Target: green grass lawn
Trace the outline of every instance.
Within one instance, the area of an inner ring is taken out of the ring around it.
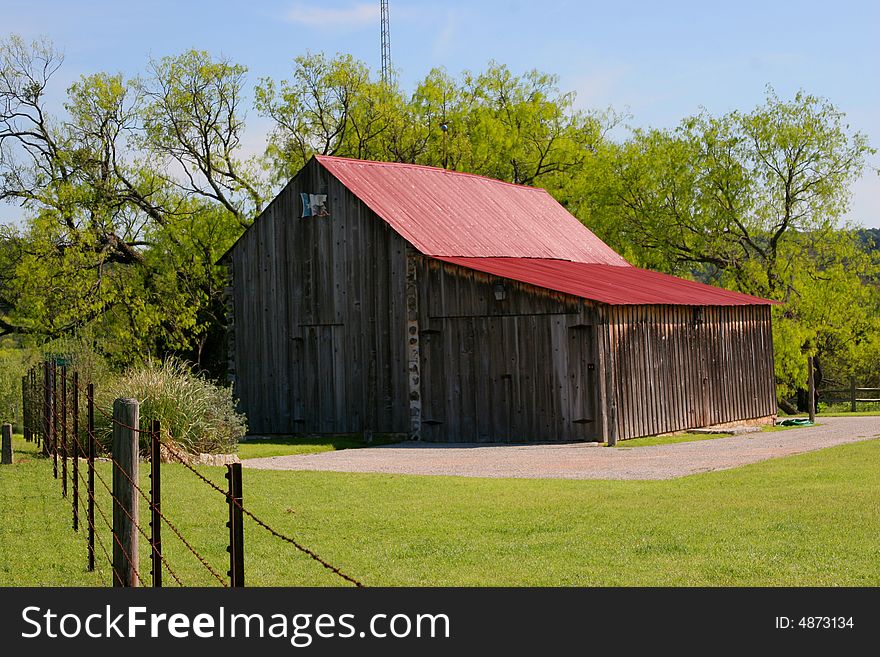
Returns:
[[[381,436],[374,436],[370,445],[365,443],[360,435],[356,436],[340,436],[297,438],[274,437],[266,439],[257,439],[240,442],[238,448],[238,454],[241,459],[290,455],[308,454],[345,449],[360,448],[388,444],[398,442],[396,438]]]
[[[684,433],[636,438],[618,442],[615,447],[621,449],[649,446],[699,441],[730,437],[733,433],[722,433],[712,434],[684,432]],[[791,426],[769,425],[761,428],[761,432],[767,432],[784,431],[799,428],[795,426]]]
[[[709,434],[687,433],[659,436],[650,436],[625,440],[618,442],[614,447],[620,449],[625,449],[639,447],[699,441],[728,437],[732,434]]]
[[[729,470],[666,481],[587,481],[486,479],[244,470],[244,505],[368,585],[700,585],[719,586],[742,585],[880,585],[880,441],[873,440]],[[51,475],[51,462],[33,455],[20,439],[15,442],[20,462],[0,469],[0,585],[107,585],[110,572],[103,564],[98,574],[85,572],[85,541],[70,529],[70,511]],[[163,510],[219,571],[226,572],[225,501],[180,466],[163,464]],[[245,519],[247,585],[344,585],[327,571]],[[168,559],[186,585],[211,585],[213,580],[166,527],[162,537]],[[199,470],[222,486],[224,468],[203,467]],[[143,573],[149,573],[148,551],[141,545]],[[107,493],[99,494],[99,504],[109,509]],[[101,474],[109,481],[109,465],[100,463]],[[109,546],[109,531],[100,534]]]
[[[821,412],[816,414],[817,421],[823,417],[861,417],[876,416],[880,415],[880,410],[868,410],[853,412],[847,411]],[[806,412],[801,414],[786,416],[780,415],[780,419],[797,418],[805,418],[809,416]]]

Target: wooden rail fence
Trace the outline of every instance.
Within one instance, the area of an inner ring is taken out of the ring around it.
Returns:
[[[851,379],[849,388],[832,388],[824,389],[820,388],[820,394],[826,401],[849,402],[851,412],[856,412],[857,403],[880,403],[880,388],[874,387],[857,387],[855,383],[855,379]]]

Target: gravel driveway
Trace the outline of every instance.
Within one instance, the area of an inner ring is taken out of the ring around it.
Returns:
[[[818,426],[775,432],[757,432],[722,438],[675,444],[628,448],[608,448],[593,444],[578,443],[564,444],[510,445],[413,443],[312,454],[243,460],[244,467],[280,470],[303,470],[481,477],[592,479],[667,479],[703,472],[727,469],[772,458],[791,455],[873,438],[880,436],[880,416],[870,417],[822,418]]]

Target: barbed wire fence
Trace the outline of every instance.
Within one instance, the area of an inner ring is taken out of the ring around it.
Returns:
[[[24,439],[35,444],[45,457],[52,459],[53,479],[61,479],[61,496],[71,504],[73,530],[80,534],[80,516],[84,514],[87,570],[102,572],[107,565],[111,569],[113,586],[163,586],[163,573],[167,573],[177,586],[186,586],[185,577],[172,566],[163,550],[162,529],[167,528],[212,580],[224,587],[243,587],[245,582],[244,519],[248,518],[257,528],[290,545],[341,579],[358,587],[365,585],[297,540],[281,532],[244,506],[241,463],[227,464],[225,490],[194,467],[191,456],[177,448],[169,435],[164,441],[159,419],[150,419],[142,430],[138,401],[131,399],[115,399],[112,414],[95,402],[95,389],[92,381],[82,385],[78,371],[69,372],[67,365],[47,360],[30,369],[22,379]],[[163,451],[169,459],[183,466],[184,470],[223,499],[227,507],[228,553],[229,566],[225,577],[163,511],[161,486]],[[110,450],[96,437],[95,410],[105,418],[112,430]],[[150,552],[150,578],[142,576],[139,561],[139,537],[145,540]],[[142,437],[149,447],[144,463],[149,465],[149,491],[139,484]],[[109,484],[96,466],[96,461],[110,463],[112,476]],[[96,480],[110,500],[109,509],[100,503],[95,493]],[[146,528],[140,520],[141,499],[151,516]]]

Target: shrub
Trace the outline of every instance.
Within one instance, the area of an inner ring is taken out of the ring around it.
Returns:
[[[236,451],[238,440],[247,433],[246,417],[236,411],[231,387],[219,386],[192,371],[186,363],[173,357],[160,364],[153,363],[130,369],[110,385],[96,392],[96,403],[111,416],[114,399],[124,397],[137,399],[140,403],[141,428],[146,428],[149,420],[159,419],[164,437],[168,436],[189,453],[227,453]],[[112,427],[109,419],[100,413],[96,413],[96,432],[100,441],[108,445],[112,439]],[[141,449],[147,448],[146,434],[142,434]]]
[[[28,351],[13,347],[7,348],[4,344],[0,349],[0,422],[10,422],[19,430],[21,426],[21,416],[22,394],[21,378],[26,372],[31,360],[31,355]]]

